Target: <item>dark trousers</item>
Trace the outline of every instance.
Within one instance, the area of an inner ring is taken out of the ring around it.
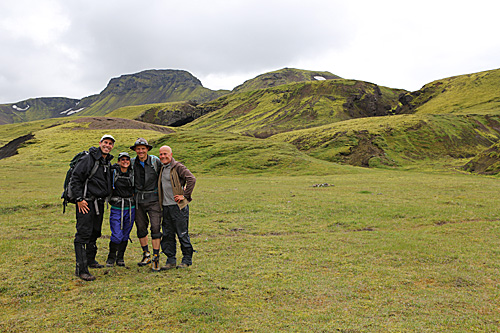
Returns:
[[[101,236],[101,232],[104,212],[104,200],[91,200],[88,201],[89,212],[85,214],[78,212],[78,207],[76,204],[76,232],[74,242],[77,266],[77,274],[82,273],[88,273],[87,265],[94,263],[97,250],[96,240]]]
[[[84,244],[94,243],[95,245],[97,239],[101,236],[101,232],[103,219],[104,209],[104,200],[97,200],[97,207],[99,211],[99,216],[97,213],[95,205],[95,201],[88,201],[89,212],[85,214],[78,212],[78,207],[76,204],[76,232],[74,241],[75,243]]]
[[[188,231],[189,217],[189,206],[187,206],[181,210],[177,205],[170,205],[168,206],[163,206],[163,217],[162,226],[163,236],[161,242],[162,251],[168,256],[167,263],[176,263],[176,234],[178,238],[183,256],[182,262],[191,265],[192,263],[193,248],[191,244]]]

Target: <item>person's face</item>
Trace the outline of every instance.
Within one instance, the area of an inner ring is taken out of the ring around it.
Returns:
[[[130,165],[130,159],[126,157],[123,157],[118,160],[119,167],[120,166],[122,168],[128,168]]]
[[[114,142],[112,140],[108,139],[103,139],[99,144],[99,146],[102,152],[107,155],[108,154],[110,153],[114,146]]]
[[[147,158],[148,150],[146,146],[144,145],[139,145],[135,147],[135,151],[140,160],[143,161]]]
[[[172,151],[167,148],[162,147],[159,151],[159,156],[160,160],[163,164],[167,164],[171,162],[172,158]]]

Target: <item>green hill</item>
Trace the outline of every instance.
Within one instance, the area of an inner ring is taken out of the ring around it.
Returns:
[[[398,109],[398,113],[414,113],[437,114],[449,113],[470,114],[477,114],[500,113],[500,69],[451,77],[435,81],[425,85],[420,90],[406,94],[400,98],[401,104]]]
[[[367,167],[382,166],[406,166],[425,161],[433,161],[437,162],[445,160],[457,166],[465,159],[471,158],[500,139],[500,115],[493,116],[471,115],[395,115],[397,116],[356,119],[336,123],[314,128],[295,131],[274,135],[272,139],[294,144],[297,148],[313,157],[328,161]]]
[[[203,102],[214,99],[229,92],[227,91],[213,91],[207,88],[203,87],[200,81],[188,72],[180,70],[148,70],[139,73],[127,75],[112,79],[104,90],[87,106],[87,101],[83,99],[81,105],[87,107],[78,114],[81,115],[105,115],[112,111],[121,107],[146,104],[194,100],[198,102]]]
[[[0,125],[5,124],[23,122],[27,122],[42,119],[62,117],[67,115],[67,113],[78,108],[79,100],[62,97],[47,97],[43,98],[34,98],[16,103],[8,104],[0,104]]]
[[[322,81],[293,83],[270,88],[227,95],[213,101],[202,104],[202,107],[213,111],[185,126],[189,129],[222,130],[264,138],[279,133],[298,129],[309,128],[355,118],[389,115],[398,104],[398,99],[403,90],[381,87],[371,83],[352,80],[326,80]]]
[[[340,79],[342,78],[329,72],[321,71],[312,71],[289,68],[284,68],[282,69],[262,74],[252,79],[246,81],[242,84],[234,88],[232,92],[242,92],[268,88],[281,85],[298,82],[317,81],[323,80]]]

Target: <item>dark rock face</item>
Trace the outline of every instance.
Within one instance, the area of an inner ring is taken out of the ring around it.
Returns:
[[[373,93],[361,88],[357,93],[347,97],[347,101],[343,105],[344,109],[350,117],[354,118],[384,116],[395,114],[392,110],[391,102],[382,100],[382,94],[379,87],[375,85]]]
[[[216,110],[216,107],[207,107],[201,106],[196,103],[191,101],[192,102],[187,102],[167,108],[160,109],[158,108],[152,108],[144,112],[138,119],[138,120],[150,123],[167,126],[178,127],[186,124],[212,111]]]
[[[164,89],[169,86],[174,87],[179,87],[195,89],[197,87],[202,87],[201,81],[186,71],[180,70],[149,70],[133,74],[120,76],[120,77],[111,79],[106,88],[100,94],[113,94],[122,95],[130,92],[139,93],[149,88],[157,88]]]

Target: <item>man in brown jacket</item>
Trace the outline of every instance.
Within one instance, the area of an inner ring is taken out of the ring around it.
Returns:
[[[160,268],[166,270],[176,267],[176,234],[178,238],[183,256],[181,264],[176,268],[186,268],[192,264],[193,247],[192,247],[188,231],[189,215],[189,208],[188,203],[192,200],[191,195],[195,185],[196,179],[190,171],[182,164],[176,161],[172,156],[172,149],[167,146],[162,146],[159,150],[159,158],[163,165],[159,174],[158,183],[159,200],[163,210],[163,215],[162,228],[163,234],[161,242],[162,251],[167,255],[166,265]]]

